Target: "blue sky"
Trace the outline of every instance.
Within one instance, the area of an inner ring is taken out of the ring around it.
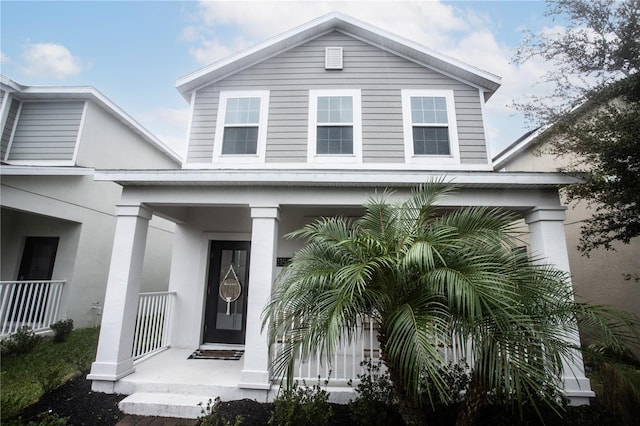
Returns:
[[[182,153],[186,133],[188,105],[174,87],[177,79],[213,62],[331,11],[338,10],[502,77],[503,85],[486,106],[487,134],[494,155],[527,130],[524,121],[508,104],[526,95],[543,93],[544,88],[536,84],[549,65],[536,59],[519,67],[509,62],[520,41],[524,27],[539,31],[559,24],[544,16],[546,5],[541,1],[366,1],[330,2],[308,1],[209,2],[187,1],[54,1],[42,2],[1,0],[0,5],[0,44],[2,73],[22,84],[33,85],[91,85],[98,89],[156,135]]]

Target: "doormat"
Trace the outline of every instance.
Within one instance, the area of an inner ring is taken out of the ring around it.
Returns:
[[[187,358],[189,359],[201,359],[224,360],[239,360],[242,356],[244,354],[244,350],[226,350],[198,349]]]

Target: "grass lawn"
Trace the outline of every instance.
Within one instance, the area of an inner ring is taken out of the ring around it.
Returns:
[[[1,420],[4,421],[17,415],[21,409],[39,400],[43,394],[88,370],[95,357],[99,332],[97,328],[74,330],[66,341],[61,343],[54,343],[49,338],[41,342],[31,353],[15,356],[2,356],[1,373],[0,406],[2,407]]]

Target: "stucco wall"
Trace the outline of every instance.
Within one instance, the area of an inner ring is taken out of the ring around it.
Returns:
[[[119,200],[121,189],[118,184],[106,182],[94,182],[92,176],[3,176],[2,181],[2,255],[2,280],[15,280],[26,236],[59,236],[60,240],[54,268],[53,279],[67,279],[62,306],[63,316],[73,319],[77,327],[95,326],[97,310],[90,308],[95,301],[103,306],[115,227],[115,205]],[[144,265],[142,291],[152,291],[167,290],[174,224],[155,217],[150,224],[147,240],[148,249]]]
[[[620,244],[613,245],[617,251],[595,250],[590,253],[589,257],[583,256],[577,248],[579,242],[580,230],[582,221],[591,216],[592,212],[585,202],[570,203],[566,212],[565,229],[571,270],[574,287],[580,300],[601,304],[612,305],[640,316],[640,283],[625,280],[624,274],[640,274],[640,236],[632,239],[630,245]],[[557,171],[558,167],[567,164],[567,158],[559,158],[545,153],[544,146],[524,151],[517,156],[504,167],[506,171]]]
[[[78,166],[91,167],[97,169],[156,169],[179,168],[178,164],[156,149],[127,127],[124,126],[113,117],[97,106],[92,102],[88,102],[88,107],[83,128],[76,162]]]

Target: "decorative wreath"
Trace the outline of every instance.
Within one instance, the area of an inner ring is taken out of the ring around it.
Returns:
[[[226,314],[230,316],[230,303],[235,302],[239,297],[241,295],[242,287],[234,270],[232,265],[230,265],[228,270],[220,284],[219,289],[219,295],[221,299],[227,303],[227,310]]]

